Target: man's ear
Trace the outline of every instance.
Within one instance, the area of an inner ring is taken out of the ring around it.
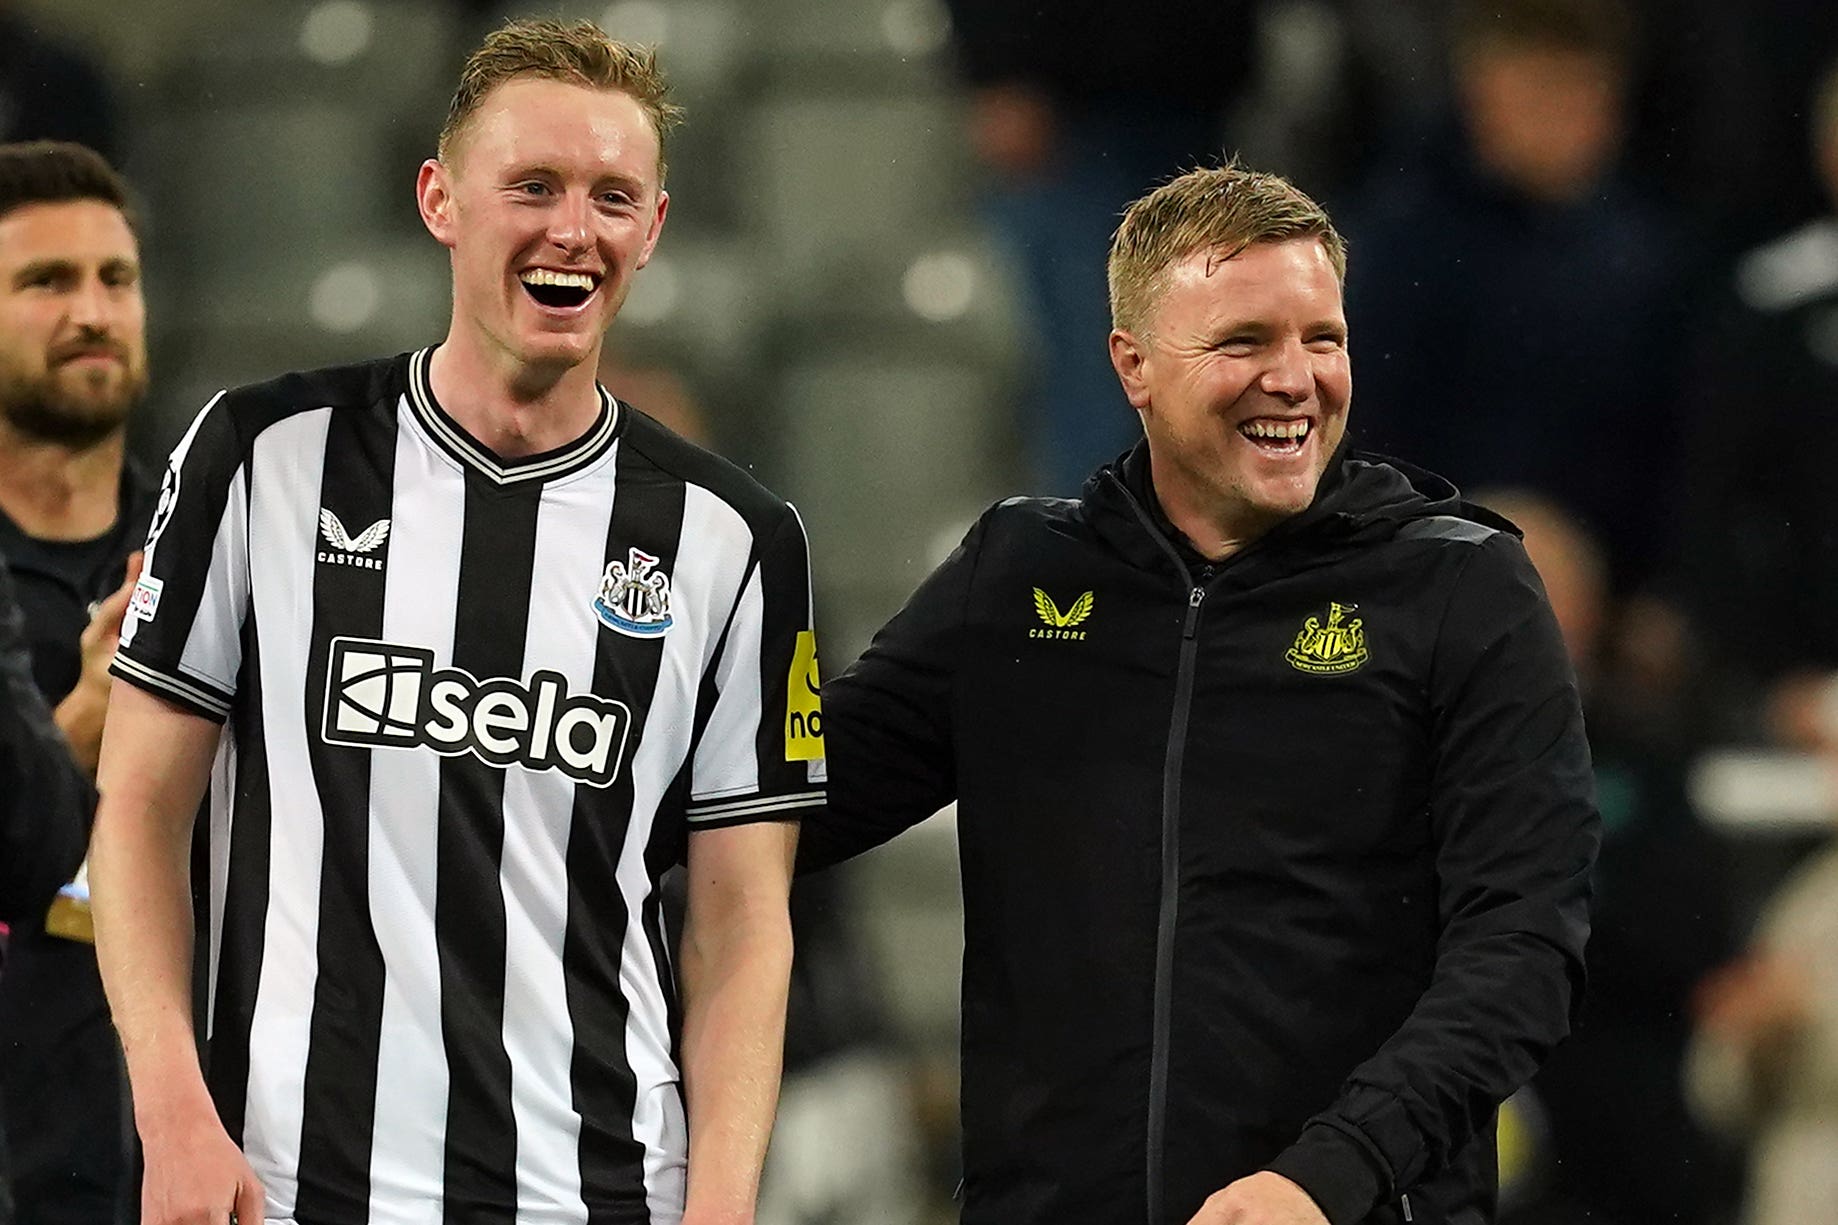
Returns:
[[[636,268],[642,269],[649,263],[661,234],[670,201],[668,192],[659,188],[657,209],[639,259],[636,264]]]
[[[417,206],[424,224],[437,241],[450,248],[455,245],[455,204],[451,186],[451,171],[438,159],[427,159],[420,168],[417,181]]]
[[[1151,408],[1151,400],[1147,383],[1147,367],[1151,357],[1148,342],[1123,329],[1114,329],[1109,336],[1109,352],[1111,361],[1129,402],[1139,413]]]

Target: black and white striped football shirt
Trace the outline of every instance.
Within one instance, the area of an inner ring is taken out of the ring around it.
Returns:
[[[669,1223],[682,1214],[686,1148],[675,994],[656,886],[696,828],[793,817],[822,801],[824,776],[806,541],[795,512],[738,471],[604,394],[595,426],[566,448],[503,461],[465,434],[432,397],[426,351],[386,361],[289,377],[217,396],[198,417],[172,456],[115,666],[116,675],[226,726],[209,796],[209,872],[198,891],[208,1080],[223,1121],[266,1185],[268,1218],[309,1223]]]

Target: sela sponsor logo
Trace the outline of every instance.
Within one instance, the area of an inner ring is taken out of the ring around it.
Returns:
[[[390,519],[380,519],[354,537],[350,536],[336,514],[329,509],[321,508],[319,521],[322,538],[329,547],[318,551],[317,560],[321,563],[344,565],[381,571],[384,567],[382,559],[368,556],[382,546],[390,532]]]
[[[1046,628],[1030,628],[1029,638],[1084,640],[1088,632],[1077,628],[1091,616],[1095,601],[1094,592],[1088,591],[1077,597],[1066,611],[1062,612],[1048,594],[1036,586],[1033,590],[1035,612]]]
[[[330,643],[322,734],[327,743],[378,748],[428,748],[443,755],[471,754],[495,766],[521,765],[532,770],[557,770],[591,786],[606,787],[619,775],[632,717],[624,703],[590,694],[568,693],[566,677],[554,671],[537,671],[525,682],[500,677],[482,681],[460,668],[435,668],[432,650],[375,640],[340,637]]]
[[[625,635],[640,638],[662,637],[672,626],[670,578],[664,572],[654,570],[661,559],[631,546],[626,564],[615,560],[608,564],[592,607],[603,625]]]
[[[1297,670],[1316,675],[1334,675],[1354,671],[1366,663],[1369,657],[1363,626],[1363,618],[1350,617],[1359,605],[1330,602],[1326,625],[1316,616],[1308,617],[1285,657]]]

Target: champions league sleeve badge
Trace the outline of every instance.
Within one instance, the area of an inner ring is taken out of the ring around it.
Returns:
[[[631,546],[626,564],[614,559],[607,566],[592,608],[603,625],[619,633],[638,638],[656,638],[666,633],[673,623],[670,607],[670,580],[666,574],[654,570],[660,559]]]

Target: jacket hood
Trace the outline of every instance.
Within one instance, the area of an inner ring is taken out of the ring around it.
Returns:
[[[1456,486],[1444,477],[1393,457],[1354,450],[1350,434],[1331,456],[1309,508],[1272,529],[1225,564],[1250,555],[1288,557],[1293,563],[1314,554],[1325,560],[1342,548],[1390,538],[1408,521],[1437,516],[1453,516],[1517,535],[1521,534],[1509,520],[1463,498]],[[1087,479],[1080,502],[1087,518],[1099,532],[1130,555],[1149,563],[1151,553],[1162,564],[1175,555],[1191,570],[1201,559],[1165,516],[1152,488],[1146,439]]]

